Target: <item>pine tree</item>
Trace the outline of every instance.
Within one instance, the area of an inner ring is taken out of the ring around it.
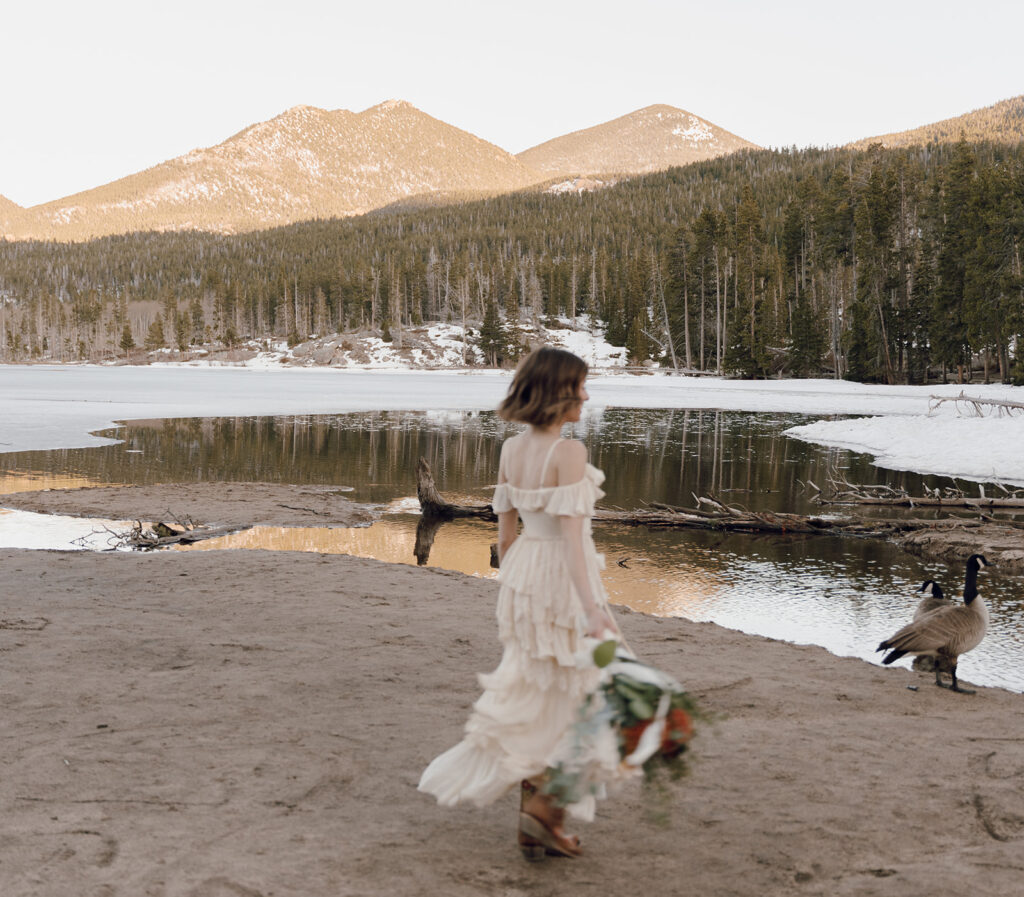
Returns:
[[[958,381],[963,382],[966,364],[969,372],[969,355],[965,316],[965,295],[966,263],[973,235],[969,214],[976,161],[974,150],[962,139],[954,149],[951,161],[943,179],[941,208],[942,222],[939,248],[936,260],[936,282],[934,292],[935,311],[933,317],[933,347],[939,361],[958,367]]]
[[[127,357],[131,351],[136,346],[131,329],[130,324],[125,322],[123,326],[119,344],[120,347]]]
[[[788,360],[792,371],[797,377],[818,376],[821,372],[821,361],[826,349],[826,341],[816,316],[806,295],[802,295],[796,302],[792,317],[792,340],[788,355]]]
[[[476,343],[483,354],[487,364],[497,368],[504,356],[506,348],[505,336],[498,311],[496,302],[490,301],[486,303],[485,313],[479,331]]]
[[[144,345],[146,349],[152,351],[165,347],[164,325],[162,315],[158,313],[156,317],[150,326],[145,339]]]
[[[505,318],[503,328],[504,349],[503,354],[506,362],[513,365],[526,351],[524,343],[524,333],[519,321],[519,310],[516,290],[508,290],[505,299]]]
[[[634,316],[629,330],[626,347],[628,360],[632,364],[638,365],[646,363],[650,358],[650,344],[647,331],[650,325],[646,313],[639,312]]]

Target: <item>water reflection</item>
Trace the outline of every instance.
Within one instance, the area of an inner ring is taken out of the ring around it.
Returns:
[[[30,470],[21,471],[13,470],[1,470],[0,475],[0,495],[24,492],[57,489],[74,489],[100,485],[113,485],[109,482],[83,476],[67,475],[52,471],[42,470],[38,471]]]
[[[0,454],[0,489],[9,492],[56,485],[39,477],[59,477],[78,484],[228,481],[351,485],[355,501],[386,502],[415,492],[415,464],[420,456],[427,457],[441,492],[485,501],[494,480],[501,441],[517,429],[488,412],[369,412],[326,416],[195,419],[137,421],[105,433],[125,440],[120,444],[95,448]],[[586,442],[593,462],[608,474],[606,506],[632,508],[649,501],[692,506],[694,495],[713,494],[756,510],[780,510],[804,513],[815,511],[807,481],[824,487],[833,468],[857,484],[886,483],[920,495],[924,487],[949,486],[950,479],[884,470],[872,465],[868,456],[814,445],[779,436],[787,427],[817,419],[807,415],[688,410],[611,410],[586,416],[575,433]]]
[[[260,527],[183,547],[182,550],[256,549],[344,554],[396,563],[417,564],[415,546],[418,515],[398,514],[386,516],[369,527],[346,529]],[[443,538],[438,538],[430,556],[430,566],[485,577],[496,575],[489,565],[489,540],[493,541],[493,525],[489,529],[472,521],[456,520],[443,524]]]

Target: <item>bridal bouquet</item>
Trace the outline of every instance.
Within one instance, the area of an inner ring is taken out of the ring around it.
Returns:
[[[562,806],[578,802],[589,795],[603,796],[604,783],[642,773],[649,781],[665,771],[673,778],[679,778],[687,772],[685,754],[693,734],[693,717],[699,715],[695,703],[678,682],[666,673],[639,661],[613,640],[589,644],[587,662],[599,667],[602,673],[599,685],[584,701],[568,733],[559,761],[549,769],[545,789]]]

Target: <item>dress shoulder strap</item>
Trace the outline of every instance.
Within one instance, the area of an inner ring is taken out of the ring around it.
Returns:
[[[559,438],[554,441],[546,454],[542,466],[538,486],[543,489],[548,465],[555,449],[563,440]]]
[[[507,475],[505,471],[505,462],[507,441],[502,444],[499,455],[498,484],[507,482]]]

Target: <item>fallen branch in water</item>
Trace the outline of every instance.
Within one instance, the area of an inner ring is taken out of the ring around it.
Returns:
[[[1020,490],[1011,490],[1000,484],[987,484],[992,488],[1000,489],[1005,497],[991,497],[986,495],[985,484],[977,484],[979,495],[975,497],[968,496],[962,489],[955,487],[936,488],[923,496],[912,496],[906,490],[882,484],[851,484],[839,471],[833,470],[828,473],[829,492],[824,491],[814,483],[809,481],[803,485],[815,491],[810,500],[816,504],[831,505],[851,505],[993,510],[1003,508],[1024,508],[1024,492]]]
[[[970,498],[966,497],[956,498],[908,496],[885,498],[871,497],[822,500],[821,504],[908,507],[928,507],[958,509],[975,509],[1024,508],[1024,498]]]
[[[962,390],[959,395],[946,397],[931,395],[929,401],[929,414],[945,402],[953,402],[959,412],[961,404],[969,406],[974,417],[981,417],[987,416],[983,408],[996,409],[997,416],[1010,415],[1018,413],[1024,413],[1024,403],[1002,400],[967,396]]]
[[[871,536],[888,536],[930,526],[933,522],[918,520],[888,520],[866,521],[842,517],[809,516],[780,512],[756,512],[736,506],[726,505],[711,496],[696,497],[698,508],[689,508],[653,503],[644,509],[625,511],[598,509],[594,517],[595,521],[656,528],[685,528],[753,533],[842,535]]]

